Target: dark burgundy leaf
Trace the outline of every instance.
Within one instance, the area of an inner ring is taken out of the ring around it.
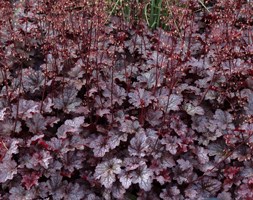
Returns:
[[[35,172],[30,173],[32,174],[25,174],[22,178],[22,182],[27,190],[28,190],[32,189],[30,188],[36,185],[38,185],[38,179],[40,178],[40,174]]]

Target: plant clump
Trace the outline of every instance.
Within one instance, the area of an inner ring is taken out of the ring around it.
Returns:
[[[136,12],[146,8],[147,21],[139,15],[128,15],[128,19],[118,13],[108,12],[108,6],[105,1],[69,0],[28,0],[14,2],[0,1],[0,195],[0,199],[20,200],[47,199],[83,200],[100,199],[162,199],[167,200],[180,199],[199,200],[213,198],[224,200],[253,198],[252,176],[253,120],[253,10],[251,1],[234,0],[224,1],[181,1],[164,5],[161,1],[152,1],[164,6],[170,14],[157,18],[159,7],[153,10],[154,15],[152,18],[150,5],[138,1]]]

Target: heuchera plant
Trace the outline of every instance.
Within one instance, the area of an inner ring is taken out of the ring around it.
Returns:
[[[179,1],[174,5],[168,5],[174,15],[166,21],[169,30],[158,29],[150,30],[142,20],[123,21],[122,16],[108,16],[105,1],[31,0],[13,2],[1,0],[0,5],[0,157],[0,199],[7,200],[60,199],[71,200],[126,199],[200,200],[214,198],[222,200],[243,199],[253,199],[253,164],[252,160],[253,134],[253,14],[252,1],[234,0],[205,1],[205,7],[198,1]],[[136,2],[136,10],[140,6]]]

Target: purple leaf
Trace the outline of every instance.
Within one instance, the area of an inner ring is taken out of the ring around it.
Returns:
[[[146,117],[146,119],[149,123],[150,124],[153,126],[159,125],[162,121],[161,122],[162,115],[163,117],[163,112],[159,110],[150,110],[152,109],[148,110]]]
[[[251,160],[251,148],[249,148],[246,146],[242,146],[238,147],[235,151],[234,150],[231,156],[231,159],[236,159],[241,162],[248,160]]]
[[[56,135],[59,137],[57,138],[63,139],[67,138],[67,133],[75,133],[76,129],[75,127],[71,126],[69,126],[64,124],[62,125],[58,128]]]
[[[26,158],[27,160],[25,164],[28,169],[33,169],[34,167],[41,166],[45,168],[46,169],[48,168],[50,161],[52,158],[52,157],[48,151],[42,150],[39,152],[37,152],[32,155],[32,157],[28,157]]]
[[[43,105],[42,108],[45,113],[51,113],[52,112],[52,108],[54,104],[53,103],[52,99],[48,97],[49,98],[47,98],[43,101]]]
[[[31,200],[36,199],[36,195],[34,194],[36,194],[35,190],[31,189],[32,190],[26,190],[21,186],[17,186],[19,187],[12,187],[10,190],[10,194],[11,194],[9,198],[9,200]]]
[[[74,127],[78,130],[79,130],[79,129],[82,123],[83,125],[84,121],[84,117],[82,116],[78,117],[76,117],[72,120],[66,120],[64,124],[69,126]]]
[[[186,123],[185,125],[184,122],[178,117],[173,117],[171,121],[170,126],[179,136],[185,136],[188,130],[187,127]]]
[[[108,145],[108,140],[107,138],[100,135],[98,137],[90,142],[89,147],[93,149],[94,156],[97,157],[102,157],[106,154],[105,153],[109,152],[110,148],[109,143]]]
[[[186,169],[192,168],[192,164],[187,160],[182,159],[178,159],[177,162],[179,164],[179,168],[183,171],[188,170]]]
[[[244,107],[244,109],[246,112],[246,114],[251,115],[253,115],[253,95],[252,91],[250,91],[247,96],[248,102]],[[248,84],[249,82],[252,86],[253,80],[252,82],[252,77],[251,79],[248,79]],[[250,83],[249,81],[250,80]]]
[[[112,104],[114,105],[116,102],[118,105],[122,105],[124,100],[126,99],[126,93],[125,89],[119,86],[114,83],[113,82],[113,87],[110,82],[109,82],[103,92],[103,96],[109,99]]]
[[[5,160],[9,160],[11,159],[13,154],[15,154],[19,153],[19,145],[20,141],[18,140],[13,140],[9,141],[11,142],[8,146],[8,148],[6,143],[5,145],[7,149],[6,154],[5,152],[4,158]]]
[[[163,53],[161,53],[157,51],[152,51],[152,54],[150,58],[147,62],[149,65],[155,66],[161,68],[162,68],[166,67],[167,63],[165,54]]]
[[[178,196],[180,195],[180,191],[177,186],[173,186],[168,188],[162,189],[163,192],[160,195],[161,199],[166,200],[171,200],[182,199],[182,196]]]
[[[56,124],[61,120],[59,118],[55,117],[53,117],[47,116],[45,120],[46,120],[46,124],[51,127],[55,126],[53,125]]]
[[[25,69],[23,73],[24,73],[23,84],[25,90],[30,92],[33,93],[37,91],[35,90],[40,90],[40,87],[44,85],[45,81],[45,78],[43,73],[39,70],[40,71],[35,71],[32,69]]]
[[[168,151],[173,155],[175,155],[177,152],[179,147],[178,143],[180,142],[178,138],[177,137],[167,136],[167,137],[162,139],[161,142],[161,144],[165,145],[167,151]]]
[[[75,66],[71,68],[71,69],[68,73],[70,77],[75,78],[82,78],[85,72],[84,73],[83,67],[85,66],[83,62],[82,63],[82,59],[78,59],[76,63],[75,62]]]
[[[87,200],[103,200],[101,198],[92,193],[93,194],[88,194],[86,198],[84,199]]]
[[[225,111],[225,112],[219,109],[218,108],[215,112],[215,115],[213,116],[214,120],[212,120],[209,122],[216,124],[219,129],[226,130],[227,128],[231,129],[234,129],[235,128],[233,124],[232,125],[233,117],[229,112]]]
[[[124,166],[126,167],[126,171],[129,171],[134,170],[141,166],[142,165],[144,165],[146,161],[144,158],[135,157],[131,156],[132,157],[128,157],[124,159]]]
[[[124,195],[126,191],[124,187],[123,187],[119,184],[114,184],[112,188],[112,194],[115,199],[124,199]]]
[[[193,116],[197,114],[198,115],[204,115],[204,110],[203,108],[199,106],[195,106],[189,103],[186,103],[184,106],[185,111],[190,115]]]
[[[37,113],[33,116],[33,118],[27,120],[26,123],[27,127],[28,127],[30,132],[32,133],[39,134],[43,132],[45,129],[46,131],[46,123],[45,119],[41,114]]]
[[[192,188],[187,188],[185,191],[185,196],[191,199],[196,199],[197,197],[198,192],[194,189]]]
[[[31,100],[20,99],[18,102],[19,106],[19,108],[17,105],[13,105],[12,110],[12,116],[16,118],[17,112],[19,118],[21,118],[25,120],[28,118],[32,118],[35,113],[39,113],[39,103],[36,102]],[[17,111],[18,109],[18,112]]]
[[[4,108],[0,110],[0,121],[3,121],[6,113],[4,112],[8,109],[6,108]]]
[[[60,139],[55,137],[54,137],[48,142],[47,142],[49,146],[49,149],[56,152],[61,152],[65,153],[69,151],[69,149],[67,147],[69,143],[69,141]]]
[[[198,159],[198,161],[202,164],[206,164],[208,161],[209,163],[208,150],[207,150],[202,147],[200,147],[195,150],[198,152],[196,152]]]
[[[21,122],[20,121],[16,121],[16,122],[13,120],[7,119],[3,121],[0,121],[0,127],[1,127],[0,131],[0,135],[5,136],[7,136],[11,134],[13,130],[14,130],[14,132],[18,133],[21,132],[22,128],[21,126]],[[15,128],[15,130],[14,129]]]
[[[142,165],[138,168],[138,169],[134,171],[132,177],[133,177],[132,182],[134,183],[138,183],[141,189],[145,190],[146,191],[150,191],[151,189],[152,184],[153,180],[153,174],[152,170],[148,169],[146,164]]]
[[[76,169],[81,169],[83,166],[82,161],[83,163],[84,158],[84,154],[82,152],[78,151],[69,151],[69,152],[64,154],[61,160],[62,160],[63,165],[64,169],[69,170],[67,171],[72,172]]]
[[[66,120],[63,125],[58,128],[57,133],[56,133],[59,138],[66,138],[67,136],[66,132],[67,133],[79,133],[81,130],[81,126],[84,122],[84,118],[82,115],[81,117],[77,117],[72,120]]]
[[[110,147],[110,149],[114,149],[118,146],[119,146],[121,141],[122,141],[126,142],[127,140],[128,134],[120,132],[116,130],[110,130],[108,134],[110,138],[108,140],[108,144]]]
[[[160,86],[162,81],[162,77],[160,73],[161,73],[160,71],[155,69],[156,68],[152,68],[147,72],[143,73],[142,75],[137,77],[137,78],[139,82],[143,82],[147,84],[148,89],[150,89],[155,86],[156,83],[158,87],[159,86]]]
[[[222,185],[222,183],[217,179],[209,177],[207,177],[207,176],[203,178],[200,183],[197,184],[198,191],[198,195],[202,195],[202,197],[204,197],[215,196],[217,192],[221,189]]]
[[[44,171],[43,175],[48,178],[55,174],[56,174],[60,171],[61,171],[65,170],[61,168],[63,168],[63,166],[62,162],[59,161],[55,159],[56,160],[54,160],[51,162],[50,163],[48,169]]]
[[[176,164],[172,156],[172,155],[167,152],[163,152],[161,158],[160,157],[161,166],[164,168],[171,168],[175,166]]]
[[[155,176],[155,180],[156,180],[162,185],[166,184],[167,183],[171,182],[171,179],[170,174],[168,170],[163,170],[159,173],[160,174]]]
[[[80,135],[73,135],[70,141],[69,146],[74,148],[78,150],[83,150],[87,144],[86,145],[86,140]]]
[[[136,135],[136,136],[131,139],[129,148],[128,149],[130,155],[135,156],[144,157],[149,148],[149,145],[147,141],[147,138],[144,132],[143,131],[139,131]]]
[[[54,108],[58,109],[62,109],[66,112],[68,113],[75,110],[76,107],[80,105],[81,101],[80,99],[76,97],[77,95],[77,91],[74,86],[70,85],[71,86],[66,86],[63,90],[61,94],[58,95],[58,97],[53,99],[54,104]]]
[[[120,128],[118,129],[121,131],[125,133],[129,133],[132,134],[134,133],[139,129],[140,125],[138,120],[130,120],[126,119],[126,120],[120,122],[121,124]]]
[[[132,178],[132,174],[128,172],[125,172],[120,175],[120,179],[119,179],[122,185],[125,189],[127,189],[131,186],[133,177]]]
[[[229,192],[224,191],[220,193],[219,194],[217,197],[217,199],[221,200],[225,200],[232,199],[231,193]]]
[[[111,188],[113,183],[116,181],[116,177],[115,174],[120,174],[121,172],[121,168],[122,160],[114,158],[108,161],[105,161],[97,165],[95,171],[94,177],[97,179],[99,179],[101,184],[105,186],[107,188]]]
[[[3,183],[7,181],[8,180],[14,179],[13,178],[16,173],[17,175],[17,164],[14,160],[8,159],[3,159],[1,163],[0,164],[0,183]]]
[[[68,200],[70,199],[77,200],[81,200],[83,199],[85,194],[83,188],[82,189],[78,183],[72,184],[74,183],[70,183],[65,187],[64,192],[64,200]]]
[[[208,119],[204,116],[192,116],[192,118],[191,118],[193,122],[192,122],[191,126],[193,127],[191,128],[201,133],[207,132],[206,124],[208,124]]]
[[[62,181],[62,176],[58,173],[55,174],[54,173],[46,183],[49,194],[51,194],[53,197],[53,199],[61,200],[64,196],[65,186],[67,185],[66,181]]]
[[[165,96],[163,95],[159,97],[159,102],[160,104],[166,112],[168,112],[172,110],[172,111],[176,111],[179,110],[179,106],[183,101],[183,100],[182,96],[177,95],[175,94],[171,94],[168,99],[168,96]]]
[[[214,142],[209,145],[208,148],[208,154],[211,156],[215,156],[215,162],[218,162],[225,158],[227,153],[228,153],[229,149],[227,145],[226,145],[224,141],[217,141],[219,142]]]
[[[138,108],[143,107],[147,107],[151,102],[154,98],[155,97],[151,96],[151,92],[138,88],[140,89],[135,90],[135,91],[128,94],[129,98],[130,98],[129,101],[132,104],[136,107]]]

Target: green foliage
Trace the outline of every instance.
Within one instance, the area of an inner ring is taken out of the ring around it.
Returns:
[[[151,2],[147,4],[146,3],[145,10],[145,14],[146,22],[147,22],[149,27],[153,29],[159,26],[160,21],[161,13],[162,0],[151,0]],[[148,8],[149,7],[151,8]]]
[[[168,22],[172,22],[176,27],[178,22],[174,18],[178,18],[173,11],[173,7],[183,8],[182,9],[187,7],[187,5],[179,2],[178,0],[172,0],[168,1],[164,0],[113,0],[107,0],[107,3],[109,16],[122,16],[125,21],[133,23],[138,21],[143,20],[147,23],[148,27],[154,30],[159,27],[160,27],[166,30],[170,30],[171,26],[168,26]],[[203,2],[201,5],[204,6]],[[179,30],[179,26],[177,29]]]
[[[158,27],[159,27],[160,23],[161,16],[165,13],[162,9],[162,6],[163,0],[142,0],[144,1],[138,0],[133,1],[127,0],[108,0],[109,15],[112,16],[112,15],[116,15],[123,16],[124,19],[129,22],[131,20],[137,21],[141,19],[144,19],[150,28],[154,29]]]

